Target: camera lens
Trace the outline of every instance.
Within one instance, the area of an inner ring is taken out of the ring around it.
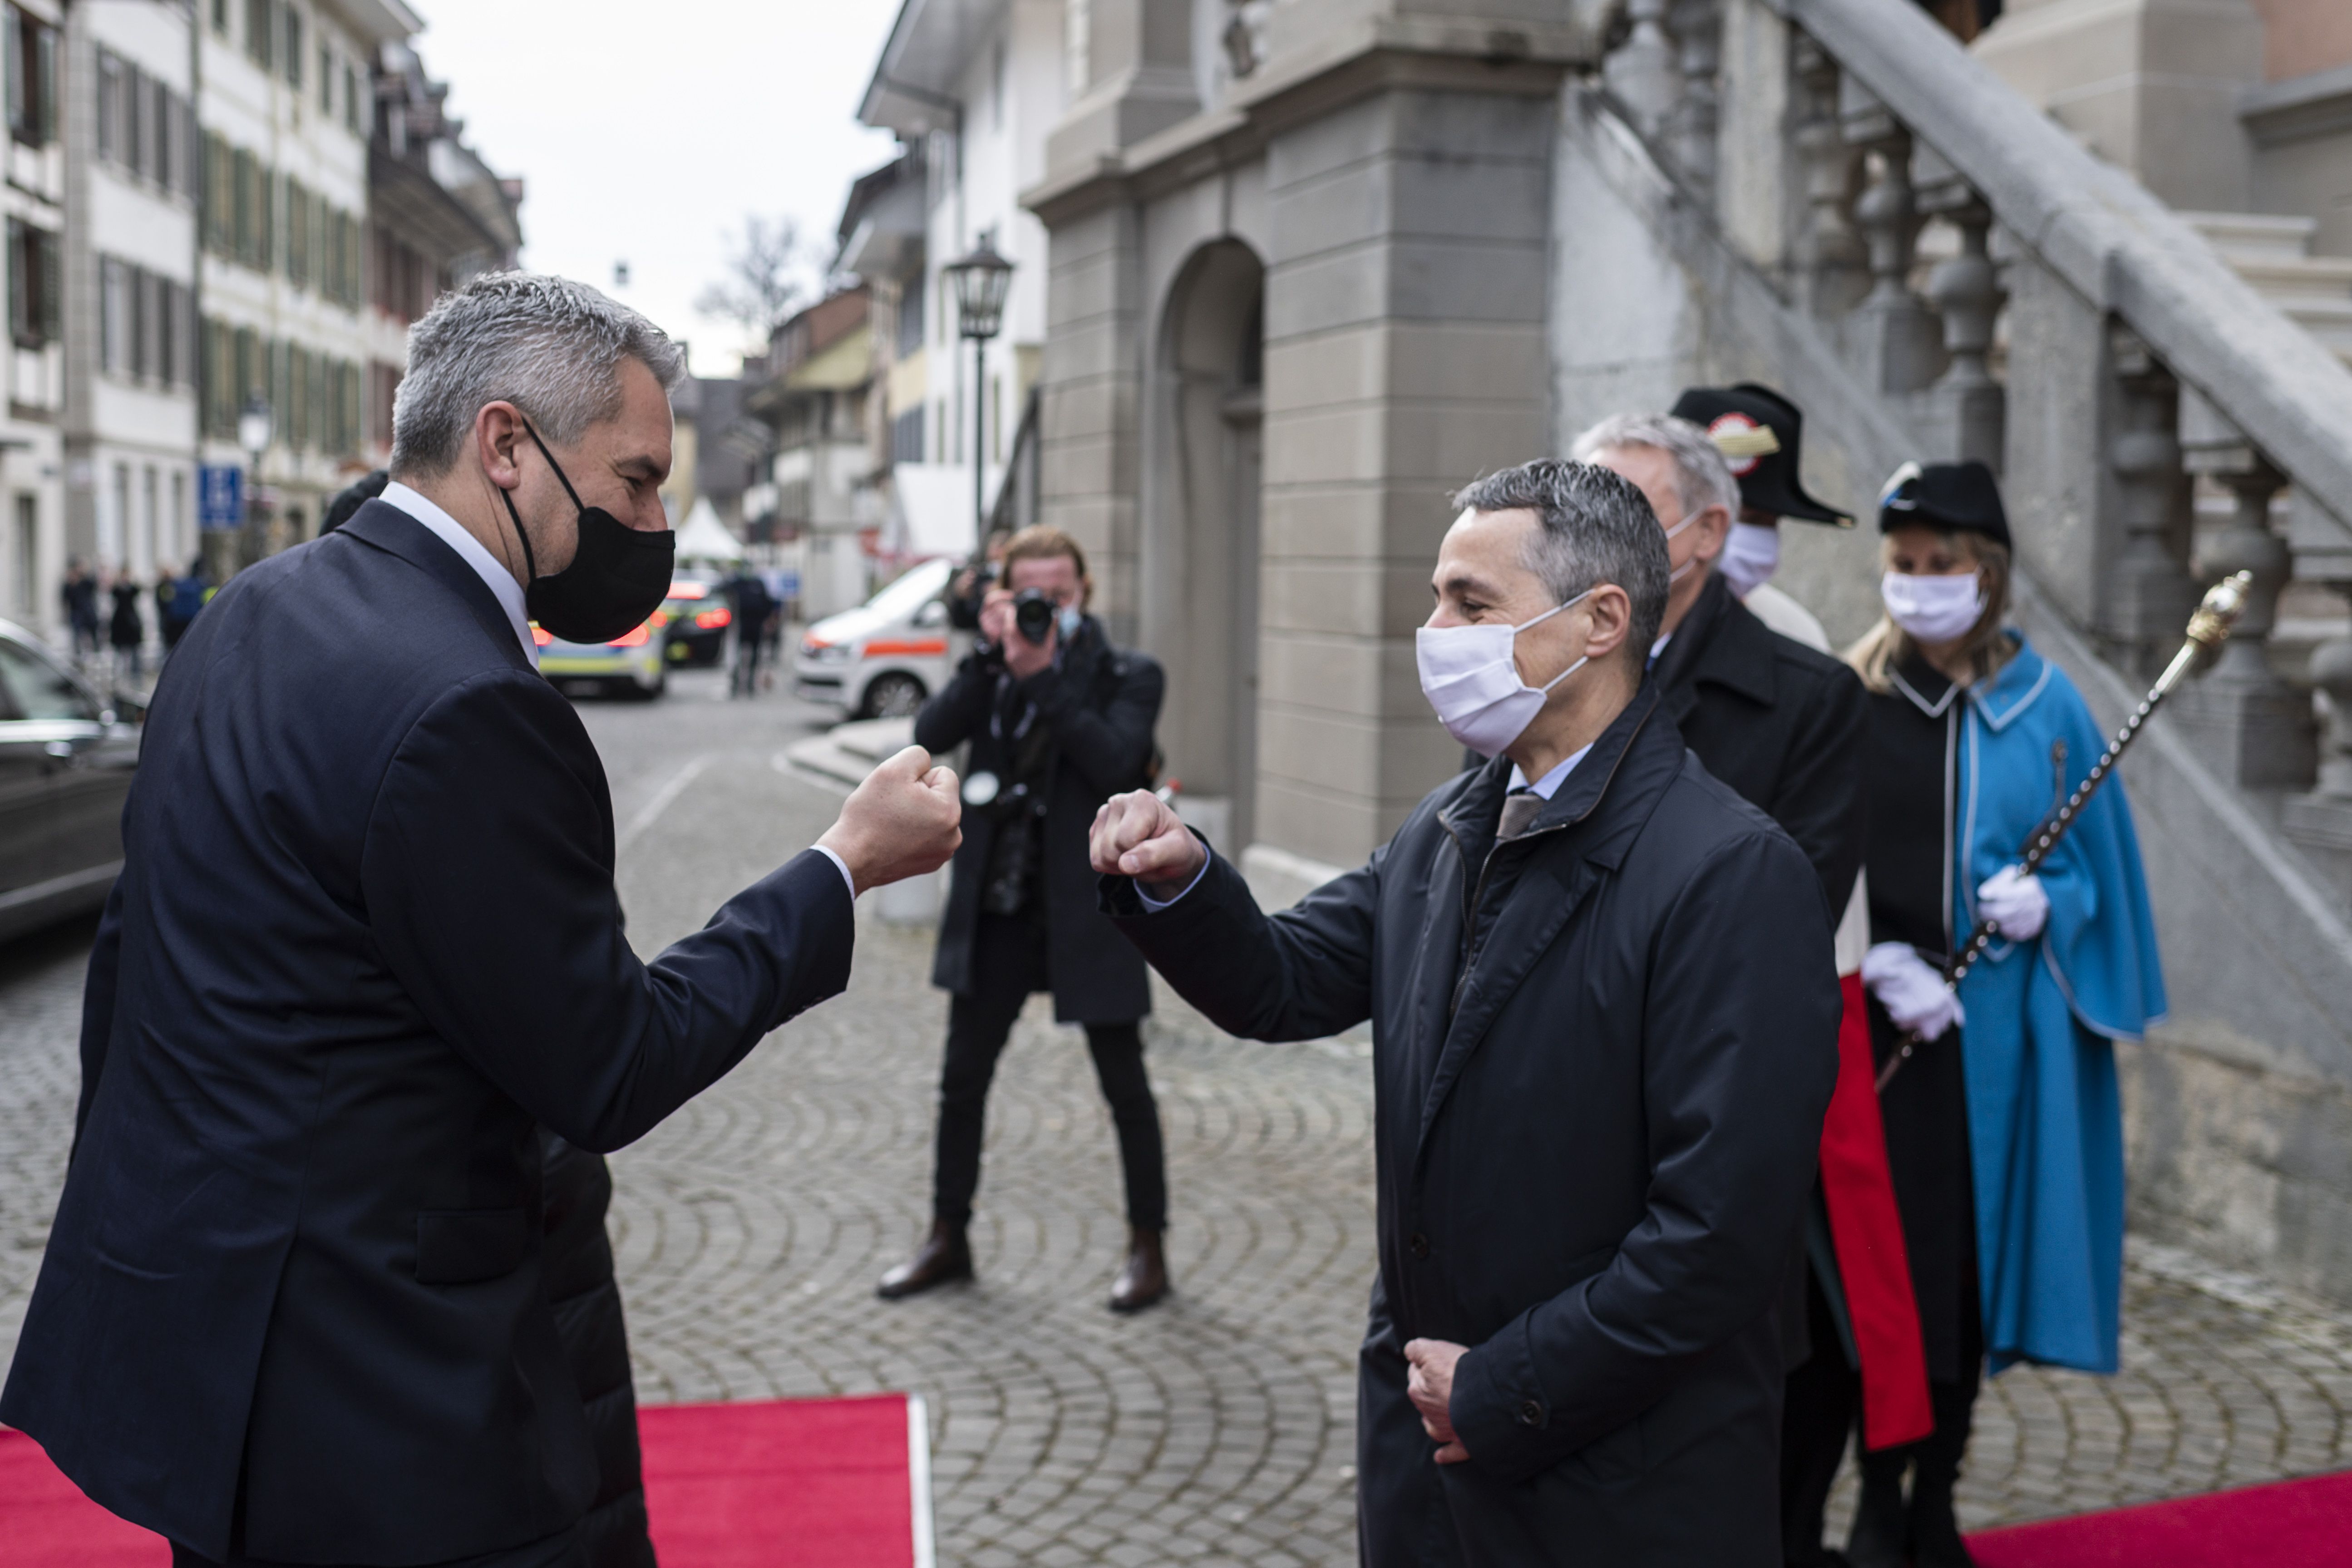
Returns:
[[[1042,646],[1046,640],[1054,620],[1056,607],[1049,596],[1040,589],[1024,589],[1014,597],[1014,618],[1017,630],[1032,646]]]

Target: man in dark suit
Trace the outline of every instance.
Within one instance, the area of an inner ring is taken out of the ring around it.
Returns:
[[[100,1504],[172,1540],[178,1563],[574,1565],[600,1476],[582,1394],[562,1349],[542,1262],[541,1127],[593,1152],[623,1146],[727,1071],[772,1029],[846,983],[854,890],[940,865],[955,843],[953,778],[909,748],[854,794],[819,845],[728,901],[707,926],[646,965],[628,948],[613,888],[614,823],[604,771],[577,715],[536,672],[530,619],[566,637],[604,640],[641,622],[667,587],[669,544],[660,502],[682,355],[655,326],[583,285],[512,272],[478,278],[415,324],[396,412],[391,485],[335,533],[243,572],[200,616],[159,684],[124,824],[125,867],[102,919],[85,994],[79,1138],[1,1409]]]
[[[1667,549],[1638,489],[1605,469],[1548,459],[1491,476],[1463,493],[1432,580],[1438,605],[1417,637],[1423,686],[1450,732],[1494,758],[1434,790],[1369,862],[1269,919],[1239,877],[1147,792],[1117,796],[1097,817],[1091,846],[1106,909],[1178,991],[1229,1032],[1264,1040],[1308,1038],[1373,1021],[1379,1262],[1359,1377],[1359,1505],[1364,1561],[1372,1568],[1518,1568],[1576,1563],[1777,1565],[1776,1445],[1782,1369],[1770,1305],[1797,1231],[1835,1066],[1839,994],[1830,959],[1830,913],[1814,874],[1781,828],[1709,775],[1685,748],[1643,668],[1666,598]]]
[[[1833,911],[1846,910],[1861,865],[1864,835],[1862,774],[1866,695],[1856,675],[1835,658],[1772,630],[1745,607],[1718,567],[1725,542],[1743,506],[1740,486],[1715,441],[1696,423],[1668,416],[1619,416],[1580,435],[1571,448],[1580,458],[1620,473],[1641,488],[1668,536],[1671,584],[1652,669],[1670,716],[1709,772],[1781,825],[1811,861]]]
[[[1152,658],[1114,647],[1086,608],[1092,586],[1081,547],[1061,530],[1034,526],[1011,537],[976,616],[981,637],[953,679],[917,716],[916,741],[935,752],[969,742],[964,826],[938,945],[933,982],[952,994],[941,1081],[931,1228],[912,1259],[887,1274],[877,1289],[885,1299],[901,1298],[973,1273],[967,1229],[980,1175],[986,1097],[998,1058],[1027,995],[1051,991],[1058,1021],[1081,1023],[1119,1142],[1131,1238],[1109,1300],[1114,1311],[1138,1311],[1162,1298],[1168,1284],[1162,1241],[1167,1205],[1161,1127],[1145,1067],[1139,1022],[1150,1010],[1144,962],[1097,910],[1087,836],[1097,808],[1111,795],[1149,782],[1165,676]]]

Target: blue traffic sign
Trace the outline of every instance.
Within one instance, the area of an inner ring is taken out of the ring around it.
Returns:
[[[205,530],[224,530],[240,528],[244,522],[244,471],[240,466],[205,466],[199,468],[199,528]]]

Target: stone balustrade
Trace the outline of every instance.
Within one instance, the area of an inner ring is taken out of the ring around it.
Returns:
[[[1743,94],[1780,94],[1790,223],[1783,292],[1821,324],[1850,369],[1917,438],[1917,456],[2010,466],[2009,388],[2029,376],[2065,383],[2087,411],[2071,452],[2029,449],[2034,467],[2067,462],[2080,472],[2013,476],[2012,496],[2079,496],[2097,513],[2056,551],[2021,550],[2103,654],[2136,678],[2149,677],[2171,653],[2203,584],[2242,568],[2254,574],[2254,595],[2228,655],[2203,682],[2177,700],[2178,718],[2228,783],[2256,794],[2352,905],[2352,640],[2314,654],[2306,689],[2274,671],[2267,646],[2281,590],[2297,574],[2298,554],[2273,520],[2299,488],[2327,543],[2306,575],[2334,584],[2352,536],[2330,504],[2352,475],[2347,426],[2352,378],[2315,345],[2302,344],[2283,378],[2220,340],[2264,317],[2260,342],[2274,345],[2285,322],[2245,289],[2179,221],[2045,123],[2008,114],[1990,139],[1984,82],[1963,80],[1934,95],[1889,91],[1916,79],[1918,55],[1905,64],[1906,34],[1931,35],[1924,17],[1858,0],[1630,0],[1622,39],[1601,75],[1630,125],[1700,207],[1717,202],[1724,132]],[[2007,342],[2010,276],[2021,268],[2053,273],[2090,298],[2096,331],[2063,342],[2040,331]],[[1743,81],[1722,71],[1727,5],[1761,7],[1794,24],[1782,83]],[[2229,521],[2196,547],[2191,497],[2197,486],[2230,502]],[[2335,715],[2322,768],[2314,697]],[[2085,269],[2122,273],[2084,291]]]

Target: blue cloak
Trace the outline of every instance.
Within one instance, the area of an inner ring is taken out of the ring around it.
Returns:
[[[1995,1373],[2021,1359],[2106,1373],[2116,1371],[2124,1213],[2123,1130],[2112,1041],[2135,1040],[2167,1010],[2154,926],[2129,807],[2119,775],[2104,783],[2039,872],[2052,906],[2043,933],[2025,944],[1996,941],[1958,988],[1966,1016],[1961,1034],[1977,1215],[1979,1281],[1989,1356]],[[2015,634],[2020,651],[1992,679],[1969,689],[1958,746],[1955,784],[1953,930],[1965,934],[1977,925],[1976,889],[2000,868],[2019,861],[2030,835],[2086,775],[2107,742],[2069,678]]]

